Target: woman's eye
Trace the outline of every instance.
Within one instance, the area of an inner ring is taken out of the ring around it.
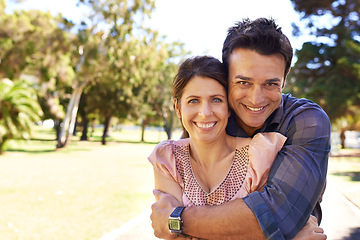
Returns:
[[[214,98],[213,101],[216,103],[218,103],[222,102],[222,99],[218,98]]]
[[[189,105],[191,103],[197,103],[199,101],[196,99],[192,99],[188,101]]]

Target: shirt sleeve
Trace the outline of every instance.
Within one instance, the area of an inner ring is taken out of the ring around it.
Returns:
[[[251,141],[249,145],[249,155],[250,163],[249,172],[248,176],[246,180],[247,184],[247,189],[246,189],[248,193],[256,191],[260,191],[265,185],[267,181],[269,175],[270,169],[277,154],[283,146],[286,140],[286,137],[279,133],[275,132],[271,132],[267,133],[259,133],[254,136]]]
[[[321,194],[325,184],[328,160],[328,156],[330,149],[330,132],[331,134],[330,122],[325,112],[320,109],[314,108],[309,108],[300,112],[291,120],[286,132],[287,140],[284,146],[277,156],[271,168],[267,184],[262,192],[253,192],[243,199],[247,205],[255,214],[262,229],[264,236],[268,239],[292,239],[302,229],[315,206]]]
[[[153,166],[156,171],[157,171],[165,177],[170,179],[176,182],[178,182],[178,176],[176,168],[176,164],[175,157],[172,151],[172,144],[171,140],[167,140],[167,141],[160,142],[149,156],[148,159]]]

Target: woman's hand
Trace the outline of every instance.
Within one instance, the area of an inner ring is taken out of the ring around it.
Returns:
[[[323,240],[327,239],[327,237],[324,233],[324,230],[320,227],[319,227],[317,222],[317,218],[311,215],[308,221],[304,227],[296,236],[293,240]]]

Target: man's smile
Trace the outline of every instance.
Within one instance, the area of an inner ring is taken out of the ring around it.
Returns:
[[[244,106],[248,109],[255,112],[258,112],[264,109],[265,109],[266,106],[260,107],[251,107],[243,104],[243,106]]]

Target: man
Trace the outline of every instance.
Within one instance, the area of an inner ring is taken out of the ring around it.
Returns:
[[[293,55],[292,48],[288,39],[272,19],[261,18],[254,21],[245,20],[230,28],[223,46],[223,61],[227,72],[229,84],[229,104],[233,112],[227,127],[228,134],[241,137],[250,137],[259,132],[279,132],[288,138],[283,148],[277,156],[271,169],[267,184],[262,192],[254,192],[242,199],[237,199],[218,206],[210,206],[188,207],[179,213],[183,226],[180,233],[207,239],[292,239],[303,228],[311,213],[321,220],[319,201],[324,190],[327,170],[328,156],[330,149],[330,122],[324,111],[317,105],[307,99],[298,99],[282,93]],[[161,199],[153,205],[151,218],[156,237],[171,239],[177,236],[170,233],[167,223],[170,215],[179,203],[169,195],[154,190],[154,194]]]

